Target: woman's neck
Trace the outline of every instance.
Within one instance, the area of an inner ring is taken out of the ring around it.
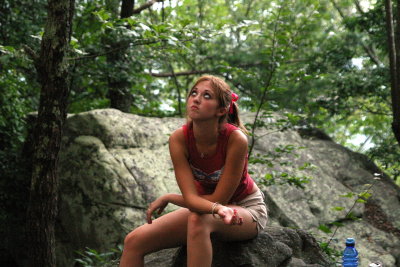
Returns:
[[[219,130],[219,124],[218,120],[212,120],[210,121],[193,121],[193,128],[194,136],[196,140],[196,143],[200,145],[212,145],[216,143],[218,138]]]

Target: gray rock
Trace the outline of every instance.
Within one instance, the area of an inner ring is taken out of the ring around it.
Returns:
[[[59,266],[72,266],[74,259],[78,257],[75,251],[83,251],[86,247],[93,248],[99,251],[106,251],[123,243],[124,236],[134,228],[145,223],[145,213],[148,203],[160,195],[169,192],[178,192],[168,152],[168,135],[180,125],[185,122],[181,119],[170,119],[146,118],[130,114],[125,114],[117,110],[109,109],[107,110],[97,110],[69,116],[65,127],[59,165],[60,189],[60,201],[59,216],[57,228],[57,261]],[[169,206],[167,211],[171,211],[173,207]]]
[[[252,157],[275,153],[276,147],[292,145],[296,148],[292,153],[280,153],[270,166],[258,163],[249,165],[253,177],[265,193],[270,217],[270,227],[257,238],[251,241],[234,243],[215,243],[215,266],[321,266],[327,261],[326,257],[318,248],[314,239],[306,233],[311,233],[320,242],[328,242],[331,235],[318,230],[320,224],[330,225],[334,222],[340,222],[344,225],[338,228],[330,247],[337,250],[343,250],[345,237],[355,237],[362,267],[378,259],[386,266],[400,266],[400,188],[385,174],[371,189],[372,196],[367,203],[357,203],[353,209],[353,214],[359,220],[350,220],[345,216],[356,200],[339,196],[352,192],[357,194],[367,190],[365,185],[374,183],[373,174],[382,172],[362,154],[356,153],[335,143],[320,130],[287,130],[283,132],[269,129],[260,129],[255,132],[257,137]],[[57,256],[58,266],[73,266],[74,258],[79,257],[74,251],[89,247],[101,252],[108,251],[122,243],[125,235],[134,228],[145,222],[144,211],[150,201],[167,192],[178,192],[168,152],[168,135],[184,123],[184,119],[168,118],[146,118],[110,109],[92,111],[69,116],[65,128],[59,164],[60,190],[60,201],[59,216],[56,227],[57,235]],[[313,177],[303,190],[287,184],[279,185],[279,178],[274,185],[262,186],[264,175],[273,173],[279,176],[282,172],[291,175]],[[170,249],[146,257],[147,266],[167,266],[184,261],[183,250]],[[253,115],[244,113],[243,119],[250,123]],[[306,163],[310,163],[314,168],[298,169]],[[335,211],[333,207],[343,207],[343,211]],[[169,205],[167,212],[177,208]],[[274,117],[266,122],[274,122]]]
[[[332,261],[322,252],[315,239],[305,231],[279,227],[268,227],[254,239],[246,241],[234,242],[222,242],[212,238],[213,248],[213,267],[223,267],[227,266],[236,267],[242,266],[255,267],[261,266],[276,267],[311,267],[334,266]],[[182,267],[186,266],[186,246],[178,248],[167,249],[145,256],[145,267]],[[118,266],[118,260],[109,265],[114,267]]]
[[[213,267],[234,266],[232,267],[246,266],[250,267],[265,266],[271,267],[300,266],[327,266],[332,264],[331,260],[322,252],[315,240],[312,236],[301,230],[295,230],[287,228],[267,227],[263,232],[259,234],[257,238],[248,241],[232,242],[222,242],[217,240],[213,240]],[[185,246],[179,250],[175,256],[173,267],[186,266],[186,257]]]

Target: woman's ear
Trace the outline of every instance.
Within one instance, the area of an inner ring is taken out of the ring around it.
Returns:
[[[228,110],[228,108],[226,107],[220,107],[219,109],[218,107],[217,114],[216,113],[217,117],[220,117],[226,114],[227,114]]]

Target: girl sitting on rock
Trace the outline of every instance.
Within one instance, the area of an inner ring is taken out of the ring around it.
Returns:
[[[263,194],[249,175],[247,169],[247,151],[248,145],[246,131],[238,116],[237,95],[231,91],[229,85],[220,78],[213,76],[203,76],[196,81],[187,98],[187,124],[173,132],[169,140],[170,153],[174,168],[176,179],[182,194],[167,194],[160,197],[150,204],[147,213],[147,224],[138,227],[126,236],[120,266],[144,266],[144,255],[163,249],[187,245],[187,267],[211,266],[212,260],[212,246],[210,235],[229,241],[247,240],[255,237],[265,227],[267,220],[267,209],[264,202]],[[160,214],[169,202],[183,207],[153,220],[151,215],[156,211]]]

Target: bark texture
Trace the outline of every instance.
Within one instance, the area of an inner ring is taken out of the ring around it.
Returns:
[[[388,42],[389,54],[391,85],[391,90],[392,106],[393,116],[392,129],[396,139],[400,146],[400,85],[399,81],[400,77],[400,22],[399,18],[396,22],[396,30],[394,24],[392,4],[391,0],[385,0],[386,22],[387,34]],[[398,12],[399,17],[400,15],[400,1],[397,0]]]
[[[396,32],[396,38],[395,36],[396,44],[396,71],[395,75],[397,80],[396,86],[391,90],[392,94],[393,119],[392,128],[399,145],[400,145],[400,80],[400,25],[400,1],[398,0],[397,1],[397,9]]]
[[[57,212],[57,202],[58,182],[56,169],[61,142],[62,130],[66,116],[67,99],[69,94],[68,71],[68,64],[66,60],[71,34],[72,19],[74,11],[74,0],[48,0],[48,16],[42,41],[40,55],[35,63],[41,88],[39,110],[34,132],[34,151],[32,158],[31,190],[28,210],[27,229],[29,266],[56,266],[54,225]]]
[[[121,18],[123,18],[130,17],[132,14],[134,8],[135,2],[134,0],[122,0],[121,7],[121,14],[120,12]]]
[[[126,42],[122,41],[109,40],[110,43],[108,45],[111,47],[121,47],[121,48],[107,55],[107,60],[110,65],[113,66],[114,71],[111,72],[108,76],[108,84],[109,86],[108,97],[110,100],[110,107],[117,109],[124,112],[129,113],[131,107],[134,100],[131,92],[130,91],[132,85],[128,78],[120,73],[128,73],[129,64],[129,59],[125,58],[126,51],[130,47]],[[121,4],[121,8],[120,17],[125,18],[132,16],[133,12],[134,5],[134,1],[130,0],[122,0]]]

